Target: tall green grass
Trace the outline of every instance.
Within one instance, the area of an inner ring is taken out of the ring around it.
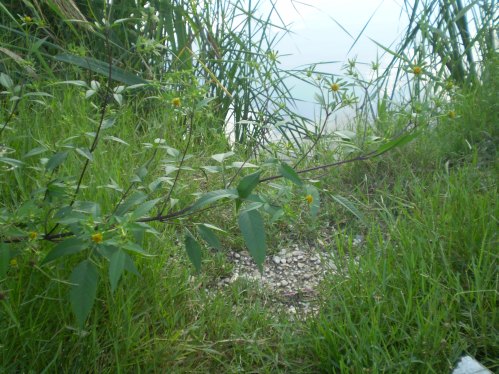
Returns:
[[[369,136],[389,138],[405,126],[417,108],[421,135],[411,144],[372,160],[309,174],[323,190],[321,212],[314,222],[303,211],[303,201],[294,201],[289,189],[284,211],[286,220],[268,228],[275,251],[282,236],[312,240],[319,235],[331,238],[325,249],[333,253],[339,272],[327,275],[318,295],[319,313],[305,320],[275,311],[272,295],[249,282],[237,282],[222,291],[213,289],[220,276],[229,274],[232,266],[221,251],[203,253],[203,273],[195,276],[184,250],[179,226],[190,226],[198,219],[152,224],[160,235],[146,236],[142,247],[154,257],[136,257],[140,277],[127,273],[113,294],[109,284],[103,281],[88,322],[83,329],[77,327],[67,299],[69,272],[80,256],[46,266],[40,263],[52,246],[38,239],[17,244],[5,277],[0,279],[0,372],[200,372],[448,372],[462,353],[471,354],[492,370],[498,370],[497,179],[498,106],[497,101],[497,59],[484,40],[484,63],[474,60],[475,77],[464,48],[458,52],[466,73],[460,82],[451,68],[436,76],[429,68],[422,74],[429,90],[420,92],[418,103],[438,97],[428,105],[403,107],[405,103],[391,103],[379,80],[372,82],[379,91],[359,108],[359,127],[353,141],[342,141],[350,153],[370,149]],[[98,201],[105,212],[113,210],[122,195],[115,187],[127,188],[138,167],[149,162],[149,174],[136,187],[142,190],[163,174],[172,157],[164,149],[157,152],[147,146],[157,138],[165,139],[170,147],[194,154],[183,166],[195,169],[186,171],[173,196],[183,205],[193,200],[192,192],[216,190],[226,183],[218,174],[208,176],[199,167],[215,163],[210,156],[230,149],[221,127],[224,90],[241,74],[248,80],[255,60],[271,58],[265,49],[272,43],[268,19],[259,20],[251,16],[258,3],[231,8],[224,2],[206,3],[206,13],[190,8],[171,8],[158,19],[140,3],[126,2],[131,8],[104,9],[103,3],[75,1],[84,17],[107,15],[111,21],[139,11],[146,24],[144,35],[168,46],[161,58],[174,56],[170,66],[154,63],[155,53],[145,48],[128,60],[133,28],[114,26],[110,39],[114,56],[129,70],[160,76],[166,68],[171,70],[146,92],[127,91],[125,105],[109,104],[105,114],[116,116],[116,125],[103,131],[102,147],[98,147],[80,193],[80,200]],[[16,219],[7,215],[31,200],[40,201],[47,183],[59,176],[58,182],[73,185],[85,159],[74,150],[55,176],[45,171],[43,159],[71,146],[87,147],[98,120],[99,96],[85,100],[85,89],[58,82],[59,78],[106,79],[78,68],[66,70],[49,56],[73,50],[70,41],[79,41],[77,24],[68,21],[56,0],[41,13],[29,1],[1,6],[3,31],[2,46],[30,61],[41,79],[29,78],[29,65],[15,59],[2,60],[1,69],[27,85],[26,92],[43,91],[52,96],[28,96],[17,102],[3,99],[0,124],[8,120],[0,139],[25,165],[21,168],[0,171],[0,219]],[[472,18],[483,29],[491,17],[488,3],[418,2],[409,14],[431,26],[436,22],[442,30],[459,27],[463,15],[483,10],[482,18]],[[223,205],[203,216],[228,232],[221,238],[225,248],[244,249],[230,212]],[[183,103],[193,104],[209,91],[223,101],[211,102],[194,114],[191,143],[182,114],[170,101],[180,96]],[[245,83],[237,88],[242,119],[252,113],[253,99],[269,105],[271,101]],[[35,19],[57,19],[54,38],[37,45],[48,31],[21,24],[16,14],[30,11]],[[331,138],[323,137],[307,164],[328,163],[347,152],[342,146],[329,153]],[[105,29],[84,32],[82,39],[91,56],[107,61],[99,48],[105,45]],[[450,4],[455,25],[422,17],[429,14],[416,6],[443,7]],[[348,210],[326,197],[337,194],[350,198],[365,218],[362,223]],[[442,51],[433,52],[427,38],[423,40],[424,55],[441,65]],[[397,54],[418,42],[417,33],[424,29],[420,21]],[[280,98],[279,76],[271,76],[268,96]],[[407,76],[414,76],[413,66],[423,60],[408,63],[403,57],[396,61]],[[215,74],[216,81],[192,87],[194,76],[202,80],[207,71]],[[276,65],[265,65],[251,84],[259,85],[260,74],[272,72]],[[364,246],[352,246],[352,237],[360,233],[364,236]],[[446,92],[441,85],[450,77],[458,83]],[[249,133],[240,132],[240,140],[260,137],[250,128]],[[175,20],[173,40],[161,40],[169,34],[169,21]],[[244,160],[248,154],[236,146],[234,159]],[[31,157],[21,157],[39,146],[46,150]],[[218,58],[213,43],[217,43],[227,60]],[[108,274],[106,261],[98,264],[101,275]],[[274,143],[276,154],[288,152]],[[167,188],[154,192],[159,196],[169,194]],[[232,27],[221,28],[223,16]],[[370,116],[362,112],[372,105]],[[302,129],[297,136],[312,134]],[[230,42],[239,37],[236,49]],[[158,8],[171,2],[157,2]],[[143,64],[152,64],[150,72]],[[193,40],[181,39],[192,34]]]

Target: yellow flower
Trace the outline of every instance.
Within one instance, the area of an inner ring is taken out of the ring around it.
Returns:
[[[29,16],[26,16],[22,17],[22,20],[26,23],[31,23],[33,21],[31,17]]]
[[[102,233],[96,233],[91,236],[91,240],[96,243],[97,243],[97,244],[102,242],[103,238],[103,237]]]
[[[180,98],[176,97],[177,98],[173,98],[171,102],[173,106],[178,107],[180,107],[181,103],[181,102]]]
[[[10,265],[13,267],[17,267],[18,265],[17,260],[14,258],[10,260]]]
[[[332,83],[330,86],[331,90],[334,92],[338,92],[340,88],[340,85],[337,83]]]
[[[314,200],[312,195],[308,194],[305,198],[305,199],[309,205],[313,203],[313,199]]]
[[[33,240],[37,239],[38,233],[33,231],[29,233],[29,237],[32,241]]]
[[[456,112],[454,110],[450,110],[448,113],[448,117],[452,119],[455,119],[456,117]]]
[[[415,76],[416,75],[420,75],[422,72],[422,68],[420,66],[416,65],[412,68],[412,71]]]

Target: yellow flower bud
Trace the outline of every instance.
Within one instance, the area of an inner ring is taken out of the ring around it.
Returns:
[[[330,86],[331,90],[334,92],[338,92],[340,88],[340,85],[337,83],[332,83]]]
[[[96,233],[91,236],[91,240],[96,243],[98,244],[102,242],[103,241],[103,237],[102,233]]]
[[[415,76],[416,75],[420,75],[422,72],[422,68],[419,66],[417,65],[412,68],[412,71]]]
[[[308,194],[305,198],[305,199],[309,205],[313,203],[313,199],[314,200],[312,195]]]
[[[173,106],[178,107],[180,107],[181,103],[181,101],[179,97],[175,97],[177,98],[173,98],[171,102]]]

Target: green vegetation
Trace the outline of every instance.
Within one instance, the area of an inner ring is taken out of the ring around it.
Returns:
[[[322,372],[448,372],[465,351],[493,370],[499,370],[497,240],[498,55],[494,45],[494,2],[424,1],[406,9],[411,20],[406,37],[395,51],[383,47],[394,59],[385,72],[374,62],[372,78],[362,77],[354,60],[348,62],[341,78],[316,71],[316,65],[298,72],[281,72],[275,52],[278,25],[257,16],[259,3],[218,1],[195,2],[151,1],[123,1],[120,7],[102,1],[13,1],[0,3],[0,87],[0,372]],[[242,278],[222,289],[216,286],[220,278],[231,274],[233,264],[225,257],[229,249],[247,250],[261,271],[266,257],[288,241],[321,243],[321,251],[332,254],[338,271],[326,275],[314,300],[319,312],[313,315],[292,315],[276,307],[272,293]],[[315,86],[323,113],[318,124],[293,112],[293,101],[283,78],[289,74]],[[328,133],[328,118],[346,106],[357,111],[349,129]],[[232,109],[235,117],[235,144],[227,141],[225,119]],[[283,135],[280,141],[270,141],[275,129]],[[354,236],[363,235],[363,245],[353,245]],[[387,78],[395,71],[395,84]],[[467,29],[469,19],[476,33]]]

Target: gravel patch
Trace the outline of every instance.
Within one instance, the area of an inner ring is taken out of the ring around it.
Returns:
[[[233,270],[231,275],[220,279],[216,282],[217,289],[222,289],[239,280],[249,281],[267,290],[273,299],[275,308],[287,311],[292,316],[305,317],[318,311],[317,298],[317,290],[325,275],[338,273],[338,269],[334,259],[334,254],[326,251],[320,245],[316,246],[294,244],[281,249],[273,255],[268,256],[264,264],[264,270],[262,275],[247,252],[238,252],[230,251],[227,255],[228,260],[233,264]],[[353,245],[357,247],[362,245],[364,239],[360,234],[353,239]]]

